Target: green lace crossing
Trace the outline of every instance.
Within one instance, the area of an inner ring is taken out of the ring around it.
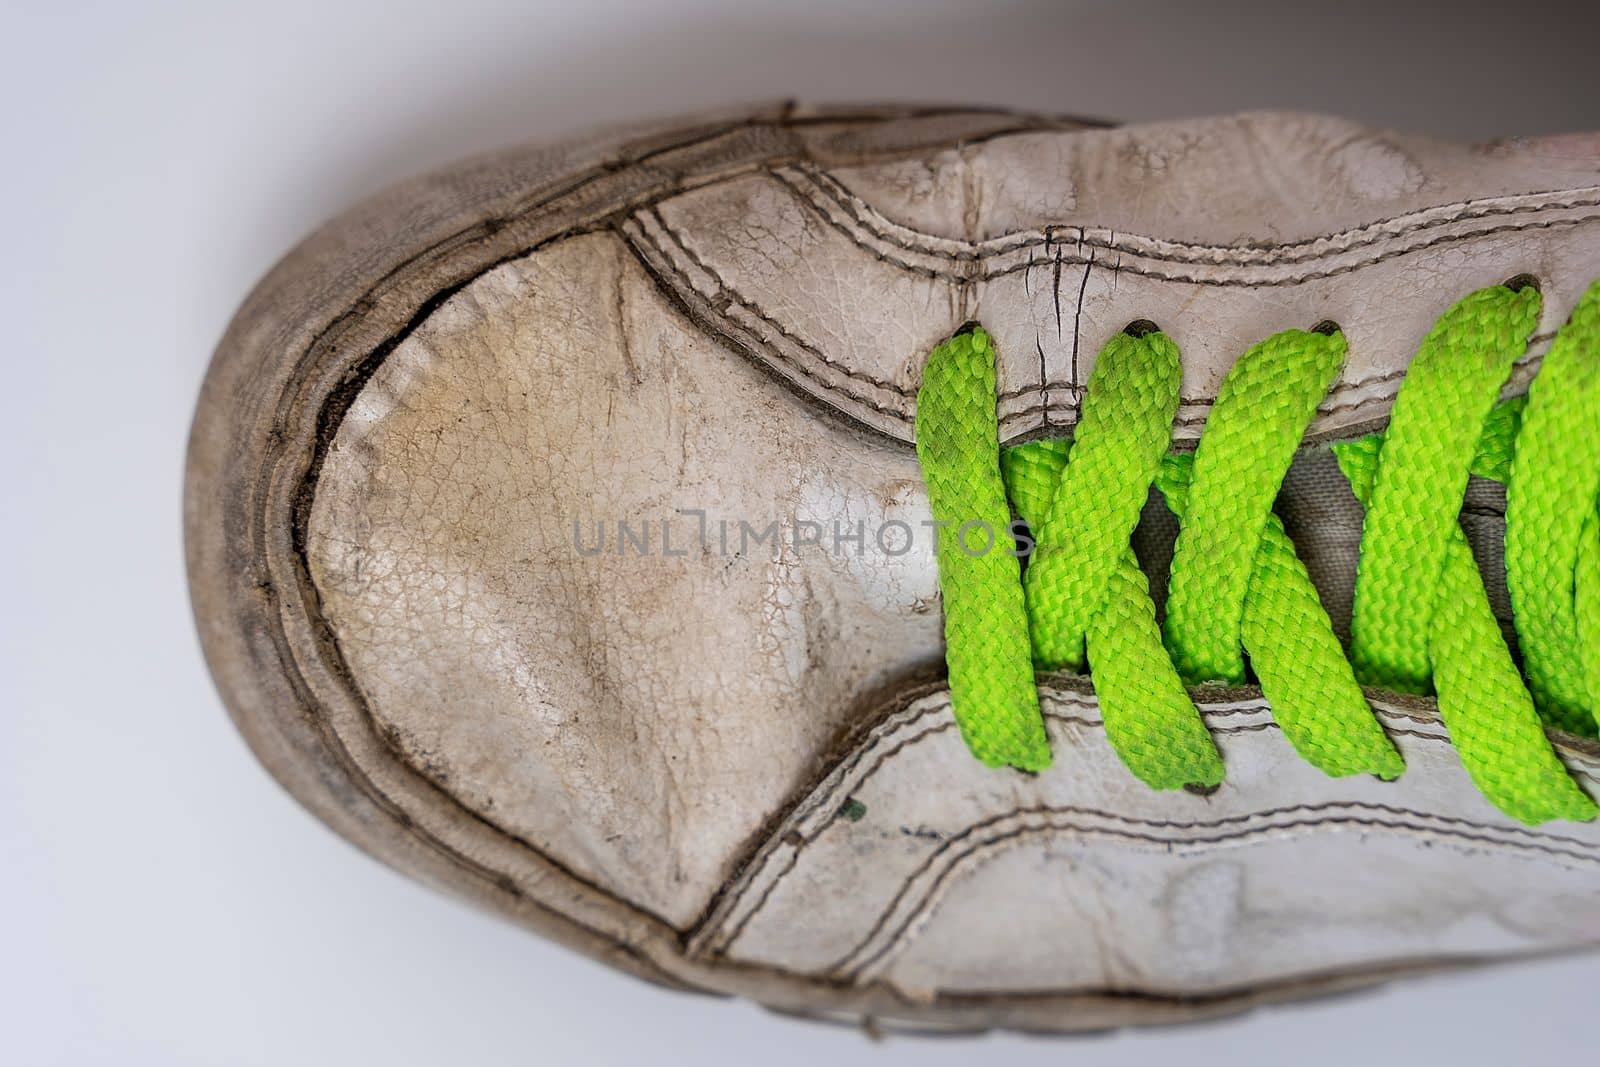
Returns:
[[[1546,724],[1593,736],[1600,702],[1600,287],[1594,284],[1557,335],[1527,396],[1495,403],[1539,318],[1538,291],[1497,286],[1471,294],[1441,316],[1410,365],[1384,432],[1333,446],[1341,469],[1366,510],[1348,655],[1273,504],[1304,433],[1343,365],[1346,341],[1338,332],[1286,331],[1242,354],[1221,385],[1194,453],[1168,452],[1181,372],[1177,346],[1161,332],[1127,331],[1111,339],[1095,358],[1073,437],[999,447],[993,343],[981,328],[959,335],[931,353],[918,400],[916,438],[934,518],[944,531],[937,549],[953,707],[966,745],[986,764],[1039,771],[1051,762],[1033,675],[1036,669],[1090,673],[1112,747],[1132,773],[1155,789],[1216,785],[1224,779],[1223,761],[1186,687],[1212,682],[1258,685],[1296,753],[1329,775],[1400,776],[1404,761],[1373,713],[1361,686],[1433,696],[1464,766],[1487,799],[1521,822],[1594,818],[1597,806],[1567,774],[1544,732]],[[1522,659],[1521,672],[1505,642],[1458,520],[1470,473],[1507,485],[1506,568]],[[1152,484],[1179,519],[1164,620],[1160,624],[1130,539]],[[1013,510],[1030,531],[1035,548],[1022,563],[1010,529]],[[984,537],[950,536],[981,527]]]

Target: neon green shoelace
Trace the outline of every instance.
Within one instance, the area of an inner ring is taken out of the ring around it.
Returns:
[[[1497,286],[1468,295],[1438,319],[1410,365],[1384,432],[1331,446],[1365,512],[1349,648],[1342,645],[1274,505],[1281,483],[1346,355],[1342,334],[1292,330],[1270,337],[1243,354],[1225,378],[1193,453],[1168,452],[1180,380],[1179,349],[1164,333],[1130,329],[1109,340],[1094,362],[1073,438],[999,447],[993,343],[981,328],[954,337],[930,355],[917,404],[916,441],[934,515],[952,705],[966,745],[984,764],[1038,771],[1052,761],[1034,671],[1090,673],[1110,743],[1131,772],[1156,790],[1220,784],[1223,762],[1186,686],[1257,684],[1298,755],[1329,775],[1399,776],[1405,766],[1360,687],[1433,696],[1465,769],[1490,802],[1523,823],[1594,818],[1597,805],[1573,782],[1551,746],[1545,726],[1594,737],[1600,704],[1600,281],[1593,284],[1558,333],[1526,397],[1495,402],[1540,317],[1538,291]],[[1506,644],[1458,519],[1471,473],[1506,485],[1505,560],[1522,668]],[[1130,540],[1152,484],[1179,520],[1164,620],[1159,621]],[[1035,542],[1031,554],[1018,550],[1013,511]]]

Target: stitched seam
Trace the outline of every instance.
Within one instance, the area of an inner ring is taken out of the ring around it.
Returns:
[[[752,906],[731,928],[716,939],[721,945],[714,951],[724,955],[740,937],[746,928],[763,910],[778,887],[797,866],[807,845],[818,839],[837,822],[837,817],[832,817],[812,837],[804,838],[792,848],[782,869],[778,871],[758,896]],[[1255,732],[1276,728],[1276,723],[1264,723],[1251,726],[1230,728],[1213,732],[1233,734]],[[1396,729],[1388,732],[1391,734],[1444,742],[1445,738],[1412,730]],[[775,851],[766,855],[750,879],[752,883],[758,880],[769,864]],[[1393,809],[1422,818],[1433,817],[1408,809]],[[1470,826],[1492,829],[1484,824],[1466,823]],[[1100,725],[1086,720],[1072,720],[1088,725]],[[875,773],[883,761],[879,761],[870,773]],[[944,732],[942,727],[927,733]],[[1095,813],[1115,818],[1111,813]],[[1190,825],[1207,825],[1202,822]]]
[[[797,847],[788,854],[788,862],[759,896],[752,910],[736,922],[733,928],[718,935],[716,939],[728,945],[742,933],[744,927],[764,905],[768,896],[798,862],[805,838],[801,838],[802,847]],[[795,811],[792,822],[803,822],[818,810],[824,807],[838,795],[838,789],[834,788],[805,803]],[[830,777],[848,778],[873,749],[874,745],[868,744],[860,747],[844,762],[834,769]],[[901,739],[893,747],[894,752],[910,746],[929,734],[942,732],[954,727],[956,723],[952,720],[936,725],[920,734]],[[778,850],[766,850],[744,881],[748,886],[759,882]],[[929,713],[925,710],[916,714],[896,729],[904,729],[920,723]],[[817,831],[818,836],[834,823],[831,817]]]
[[[743,294],[688,246],[683,237],[652,207],[647,209],[672,245],[716,284],[719,296],[730,306],[737,306],[824,367],[847,378],[884,391],[908,401],[914,398],[916,390],[860,371],[829,356],[798,335]],[[717,302],[700,294],[685,270],[673,261],[671,251],[641,224],[624,233],[647,271],[663,270],[684,291],[697,297],[709,312],[728,318],[726,310],[716,306]],[[1257,282],[1179,277],[1117,265],[1110,267],[1115,272],[1145,276],[1157,280],[1219,286],[1266,287],[1289,285],[1343,274],[1401,255],[1433,247],[1433,243],[1392,251],[1374,259],[1300,277]],[[812,369],[767,342],[768,353],[822,393],[845,399],[901,422],[909,422],[909,415],[899,408],[887,405],[818,378]],[[1600,221],[1599,214],[1568,220],[1555,220],[1463,235],[1446,235],[1434,244],[1476,238],[1510,230],[1569,227]],[[999,404],[1049,390],[1069,390],[1075,397],[1083,391],[1080,384],[1056,381],[1021,387],[996,396]],[[1404,368],[1336,384],[1330,391],[1328,401],[1352,390],[1404,377]],[[1326,401],[1317,409],[1320,417],[1382,403],[1387,397],[1380,396],[1339,403]],[[1004,415],[1007,422],[1071,407],[1044,402]],[[1186,426],[1203,421],[1204,415],[1181,413],[1173,421]],[[636,246],[641,241],[662,260],[659,266],[650,262]],[[1180,401],[1187,407],[1209,407],[1215,402],[1211,397]],[[998,277],[1035,266],[1029,261],[986,276]],[[1543,333],[1530,338],[1530,344],[1550,339],[1554,334]],[[1067,261],[1088,266],[1093,254],[1086,258],[1073,257]],[[971,281],[965,276],[938,276],[946,280]],[[891,260],[895,265],[918,271],[915,266]],[[873,249],[862,246],[864,251],[883,259]]]
[[[939,904],[939,891],[974,858],[1021,837],[1068,832],[1165,846],[1170,850],[1246,841],[1287,830],[1330,828],[1354,828],[1396,831],[1499,847],[1518,852],[1539,853],[1589,866],[1600,862],[1594,855],[1534,843],[1505,841],[1491,835],[1470,833],[1478,824],[1465,823],[1468,829],[1411,824],[1369,816],[1333,816],[1290,820],[1247,829],[1192,838],[1175,839],[1154,834],[1068,823],[1020,827],[951,852],[951,846],[970,839],[976,832],[1012,818],[1038,814],[1049,820],[1058,816],[1089,815],[1130,826],[1182,829],[1185,825],[1123,818],[1107,813],[1072,807],[1015,808],[974,825],[949,838],[909,875],[873,925],[852,950],[825,970],[832,975],[856,975],[904,945],[912,927]],[[941,860],[947,861],[923,893],[919,902],[896,926],[887,943],[857,963],[851,961],[889,926],[889,919],[918,879],[936,868]],[[1356,802],[1324,805],[1304,805],[1257,814],[1254,818],[1268,818],[1305,811],[1344,809],[1428,820],[1440,818],[1411,810]],[[1243,822],[1247,816],[1216,822]]]
[[[906,398],[914,397],[916,391],[905,386],[862,372],[828,356],[810,342],[796,334],[729,283],[721,273],[711,267],[688,243],[684,235],[668,224],[655,205],[651,205],[649,212],[665,237],[716,284],[719,293],[727,298],[730,303],[744,309],[807,355],[840,374]],[[687,275],[680,272],[680,276],[687,282]],[[667,252],[657,243],[658,251]]]
[[[811,835],[800,839],[790,853],[789,860],[759,895],[751,908],[727,932],[714,939],[720,943],[718,953],[725,953],[764,907],[781,882],[797,867],[802,852],[835,825],[840,817],[837,810]],[[900,741],[874,759],[860,779],[850,784],[851,792],[858,791],[896,755],[930,737],[955,727],[954,719]],[[1569,842],[1573,840],[1518,827],[1494,827],[1487,824],[1382,805],[1372,805],[1380,809],[1533,839]],[[832,774],[835,783],[806,806],[803,814],[797,814],[795,822],[836,801],[851,774],[871,748],[864,747]],[[931,702],[897,729],[906,730],[931,715],[950,711],[947,693]],[[1206,718],[1266,713],[1271,710],[1264,704],[1253,707],[1207,709],[1203,713]],[[1104,721],[1068,715],[1052,709],[1041,708],[1044,718],[1102,728]],[[1270,721],[1250,726],[1214,728],[1211,733],[1224,735],[1280,729],[1278,722]],[[1386,733],[1449,744],[1447,735],[1392,727]],[[1076,693],[1053,692],[1048,698],[1087,709],[1098,706]],[[1397,719],[1430,725],[1437,724],[1385,708],[1373,707],[1379,719]],[[1590,772],[1600,770],[1600,763],[1577,753],[1569,753],[1566,762],[1576,763]],[[765,871],[776,850],[766,853],[746,882],[753,885]],[[1265,812],[1229,817],[1214,823],[1195,823],[1187,825],[1220,825],[1240,819],[1261,817]]]
[[[1159,280],[1212,287],[1235,288],[1268,288],[1287,287],[1340,276],[1383,263],[1396,258],[1451,244],[1456,244],[1511,233],[1572,228],[1600,221],[1600,213],[1573,218],[1504,226],[1458,235],[1443,235],[1429,242],[1390,251],[1363,261],[1307,273],[1263,280],[1252,280],[1232,278],[1207,278],[1193,275],[1175,274],[1117,263],[1108,266],[1113,274],[1126,274]],[[1028,269],[1028,263],[1014,265],[984,276],[981,280],[988,280]],[[1063,262],[1075,265],[1089,265],[1089,261],[1067,256]]]
[[[871,751],[872,745],[863,747],[830,775],[836,784],[796,814],[795,821],[801,821],[837,799],[845,782]],[[1373,711],[1380,719],[1408,722],[1436,728],[1439,732],[1421,731],[1395,727],[1386,732],[1448,743],[1448,737],[1441,723],[1385,707],[1374,707]],[[947,722],[895,743],[890,750],[879,754],[867,772],[852,786],[853,790],[863,787],[891,756],[956,725],[953,718]],[[1263,701],[1238,707],[1204,708],[1203,718],[1210,719],[1270,713],[1270,706]],[[946,692],[938,696],[898,727],[897,731],[911,728],[930,716],[948,712],[951,706]],[[1086,710],[1098,708],[1098,704],[1079,694],[1063,691],[1052,691],[1046,699],[1071,705]],[[1045,718],[1079,723],[1093,727],[1103,727],[1103,720],[1079,718],[1050,708],[1042,708]],[[1600,771],[1600,763],[1580,753],[1569,753],[1566,762],[1575,762],[1589,771]],[[1505,827],[1507,832],[1560,839],[1520,827]],[[838,819],[836,813],[816,831],[813,837],[819,836]],[[1239,728],[1224,727],[1211,731],[1215,733],[1239,732]],[[1269,721],[1265,727],[1280,728],[1275,721]]]
[[[1058,242],[1061,230],[1077,230],[1078,246],[1118,252],[1154,261],[1189,265],[1250,268],[1296,263],[1339,255],[1457,223],[1524,214],[1600,207],[1600,196],[1538,203],[1473,207],[1488,201],[1480,199],[1433,206],[1381,219],[1351,229],[1300,240],[1271,244],[1216,245],[1124,233],[1124,240],[1163,245],[1182,250],[1178,252],[1148,250],[1118,242],[1110,227],[1048,225],[1035,230],[1013,231],[980,242],[938,237],[892,221],[822,170],[801,165],[768,172],[803,199],[816,205],[819,194],[841,209],[867,234],[906,251],[963,262],[980,261]],[[1574,189],[1512,195],[1519,197],[1554,196],[1585,191]],[[1456,212],[1438,219],[1420,217],[1439,210]],[[798,172],[812,181],[810,190],[793,179]],[[1088,236],[1090,230],[1113,233],[1110,240]],[[1412,219],[1393,231],[1381,228]],[[1311,247],[1323,243],[1337,245],[1324,250]],[[949,249],[946,244],[966,245],[966,249]],[[1266,253],[1251,258],[1246,252]]]
[[[1120,257],[1129,256],[1154,262],[1167,262],[1163,257],[1105,245],[1102,249],[1117,252],[1120,260],[1108,267],[1115,274],[1126,274],[1159,280],[1214,287],[1263,288],[1286,287],[1336,277],[1408,255],[1451,244],[1540,229],[1564,229],[1600,220],[1600,213],[1569,218],[1506,224],[1460,234],[1445,234],[1339,266],[1256,280],[1174,273],[1146,267],[1125,265]],[[867,239],[802,195],[801,200],[814,214],[871,257],[915,275],[950,282],[988,281],[1035,268],[1033,259],[978,273],[931,267],[911,261],[867,243]],[[1062,243],[1051,237],[1059,251],[1052,265],[1089,266],[1095,264],[1095,244],[1083,235],[1083,227],[1068,227],[1079,232],[1078,246],[1090,248],[1090,255],[1061,252]],[[1172,260],[1198,267],[1217,266],[1221,269],[1269,270],[1278,264],[1218,264]],[[929,251],[924,254],[954,262],[967,262],[950,253]],[[1007,254],[1022,250],[1020,246],[1004,250]]]
[[[1538,191],[1493,198],[1477,198],[1423,208],[1377,219],[1353,228],[1287,242],[1248,242],[1233,246],[1209,244],[1125,233],[1127,239],[1171,246],[1192,254],[1193,259],[1181,260],[1169,253],[1146,253],[1117,245],[1113,229],[1105,227],[1047,225],[1035,230],[1009,231],[981,242],[939,237],[893,221],[846,187],[837,177],[812,164],[798,163],[770,172],[807,200],[815,200],[815,192],[824,195],[870,233],[910,251],[964,258],[1000,255],[1056,242],[1061,229],[1079,229],[1079,244],[1177,262],[1245,266],[1275,262],[1291,262],[1358,249],[1379,242],[1454,223],[1545,210],[1555,211],[1600,206],[1600,197],[1538,203],[1474,207],[1516,198],[1553,197],[1590,191],[1593,187]],[[1246,258],[1244,252],[1287,253],[1296,258]],[[811,191],[799,187],[792,178],[798,173],[813,183]],[[1110,241],[1087,237],[1087,230],[1111,232]],[[1344,242],[1327,253],[1313,248],[1314,244]],[[950,244],[966,245],[974,251],[952,251],[942,246]],[[1421,216],[1440,211],[1457,213],[1431,220]],[[1386,232],[1376,232],[1409,219],[1416,220]],[[1237,252],[1235,259],[1224,258]]]
[[[852,792],[861,789],[894,756],[934,735],[955,727],[954,718],[948,722],[896,743],[891,749],[880,754],[852,787]],[[1441,724],[1375,707],[1374,713],[1385,719],[1399,719],[1421,725],[1438,726],[1441,732],[1420,731],[1396,727],[1385,731],[1392,735],[1409,736],[1448,744],[1448,737]],[[1270,714],[1270,706],[1263,705],[1202,711],[1205,719],[1245,715]],[[1046,708],[1041,710],[1045,718],[1103,729],[1103,719],[1081,717]],[[1282,728],[1275,720],[1268,720],[1256,726],[1213,728],[1210,733],[1223,735]],[[904,725],[908,727],[930,715],[949,711],[950,705],[947,694],[942,696]],[[1097,704],[1076,694],[1052,693],[1047,699],[1068,703],[1083,709],[1099,708]],[[826,807],[838,796],[848,774],[836,777],[836,784],[807,813]],[[1538,832],[1522,827],[1503,827],[1504,832],[1543,839],[1568,841],[1572,839]],[[1600,770],[1600,764],[1574,752],[1569,758],[1589,770]],[[840,818],[836,811],[806,842],[819,837]],[[1485,824],[1466,821],[1467,825],[1489,827]]]
[[[691,294],[711,314],[718,315],[741,332],[749,333],[748,328],[731,318],[719,303],[740,308],[821,365],[844,377],[885,391],[909,401],[915,396],[915,390],[867,374],[829,357],[795,334],[728,284],[725,279],[708,267],[697,263],[718,287],[720,301],[713,301],[700,294],[685,270],[673,261],[671,251],[641,224],[622,231],[636,258],[646,270],[676,284],[682,298]],[[817,377],[813,370],[764,339],[760,339],[766,351],[765,355],[788,367],[796,376],[812,384],[821,392],[835,395],[901,421],[909,421],[908,415],[902,410],[847,390]],[[674,245],[693,261],[695,256],[662,225],[664,232],[672,237]],[[640,247],[641,243],[654,253],[660,262],[652,262]]]

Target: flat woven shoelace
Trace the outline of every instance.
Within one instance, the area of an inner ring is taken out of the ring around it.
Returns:
[[[1556,336],[1526,396],[1496,403],[1539,318],[1538,291],[1497,286],[1470,294],[1438,319],[1409,366],[1384,432],[1330,446],[1365,513],[1348,650],[1341,643],[1273,503],[1308,426],[1344,364],[1345,342],[1341,333],[1290,330],[1245,351],[1225,377],[1193,453],[1169,452],[1180,381],[1179,349],[1164,333],[1131,329],[1111,338],[1095,359],[1073,437],[999,447],[993,342],[981,328],[955,336],[931,354],[917,402],[916,445],[940,536],[936,545],[953,708],[965,743],[984,764],[1038,771],[1052,762],[1034,677],[1037,670],[1089,673],[1111,745],[1131,772],[1154,789],[1219,785],[1224,764],[1187,688],[1207,683],[1259,685],[1281,730],[1301,757],[1329,775],[1400,776],[1405,763],[1374,714],[1361,687],[1432,696],[1465,769],[1489,801],[1522,823],[1594,818],[1597,805],[1572,779],[1550,745],[1546,725],[1594,737],[1600,708],[1600,284],[1593,284]],[[1505,566],[1521,660],[1520,670],[1491,607],[1459,518],[1470,474],[1506,485]],[[1179,520],[1164,619],[1159,620],[1130,541],[1152,484]]]

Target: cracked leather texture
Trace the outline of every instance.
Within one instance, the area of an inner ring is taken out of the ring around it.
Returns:
[[[812,760],[844,727],[859,693],[884,685],[905,663],[939,658],[936,573],[929,552],[896,558],[805,550],[776,559],[749,534],[741,556],[737,526],[725,558],[713,530],[711,551],[671,557],[699,540],[693,509],[763,530],[770,520],[832,522],[898,514],[913,522],[926,515],[915,455],[885,440],[820,428],[814,415],[751,364],[721,349],[665,309],[649,280],[615,235],[590,235],[496,270],[438,313],[388,359],[341,425],[315,501],[310,558],[325,607],[374,714],[409,756],[475,811],[681,927],[695,918],[764,817],[804,784]],[[649,554],[617,553],[617,521],[653,531]],[[584,546],[594,546],[596,523],[607,529],[604,552],[580,554],[574,524]],[[662,545],[663,520],[680,541]]]
[[[410,766],[480,820],[684,934],[691,954],[842,983],[882,983],[915,1000],[946,992],[1115,990],[1194,996],[1404,962],[1542,951],[1600,941],[1600,834],[1592,825],[1526,830],[1505,821],[1472,790],[1430,711],[1399,705],[1383,713],[1411,765],[1399,783],[1326,779],[1296,758],[1260,706],[1233,699],[1207,704],[1230,777],[1214,797],[1150,793],[1130,777],[1104,742],[1093,700],[1066,683],[1048,691],[1056,767],[1037,777],[984,769],[961,748],[939,691],[909,687],[942,663],[936,568],[925,537],[904,555],[821,548],[722,547],[718,520],[868,528],[929,518],[909,435],[922,359],[964,321],[980,320],[998,340],[1003,434],[1016,439],[1070,426],[1096,349],[1132,319],[1153,319],[1180,342],[1185,362],[1179,440],[1196,436],[1212,393],[1236,354],[1271,332],[1333,318],[1351,339],[1351,360],[1312,431],[1331,436],[1380,421],[1419,338],[1442,310],[1469,290],[1528,272],[1546,294],[1540,335],[1514,381],[1525,384],[1550,333],[1600,267],[1600,142],[1584,137],[1471,148],[1372,133],[1333,119],[1259,115],[1113,130],[1023,132],[879,163],[831,167],[791,160],[677,191],[493,267],[442,301],[381,361],[337,427],[315,483],[305,558],[328,627],[377,731]],[[651,527],[651,551],[617,551],[617,520]],[[1314,550],[1346,570],[1353,532]],[[1565,753],[1593,793],[1594,753]]]

